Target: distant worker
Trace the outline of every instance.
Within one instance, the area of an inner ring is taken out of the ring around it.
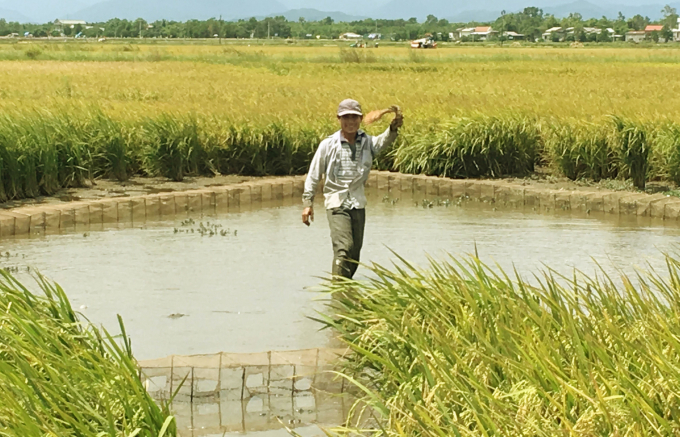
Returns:
[[[403,122],[401,111],[396,111],[396,115],[387,130],[376,138],[359,129],[364,116],[359,102],[351,99],[341,101],[337,111],[340,130],[323,140],[320,144],[311,163],[304,187],[302,220],[305,225],[309,226],[314,217],[313,203],[319,181],[325,176],[325,181],[323,190],[334,255],[332,270],[333,276],[352,278],[357,269],[364,237],[366,199],[364,189],[374,158],[393,143]]]

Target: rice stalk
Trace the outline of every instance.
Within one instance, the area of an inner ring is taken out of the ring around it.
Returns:
[[[617,177],[618,173],[617,157],[615,149],[612,145],[613,140],[613,132],[609,126],[597,124],[573,122],[553,127],[546,141],[546,150],[549,156],[548,161],[562,174],[572,180],[587,178],[596,181],[603,179]]]
[[[640,123],[628,120],[618,117],[614,117],[613,121],[617,131],[618,147],[622,166],[621,170],[626,176],[631,178],[635,187],[640,190],[644,190],[646,184],[649,168],[649,157],[650,151],[647,131],[647,127]]]
[[[20,437],[52,435],[111,436],[135,435],[157,437],[166,426],[166,435],[176,435],[176,427],[169,413],[167,404],[157,405],[146,391],[138,377],[139,369],[131,353],[131,345],[119,318],[122,338],[115,338],[105,331],[101,331],[82,321],[72,308],[63,290],[57,285],[39,278],[40,294],[35,294],[3,270],[0,274],[0,423],[3,435]]]
[[[342,375],[365,388],[361,402],[369,407],[376,419],[357,421],[356,414],[347,419],[353,426],[338,429],[334,435],[358,434],[380,436],[433,436],[676,435],[680,430],[680,345],[677,334],[680,326],[680,261],[668,256],[666,278],[652,271],[640,272],[638,278],[611,279],[603,272],[592,278],[578,273],[566,278],[548,269],[528,282],[515,273],[487,266],[475,258],[433,261],[423,270],[404,261],[390,269],[373,264],[371,279],[362,282],[328,283],[326,289],[333,297],[322,323],[337,330],[354,353],[343,364]]]
[[[460,178],[481,177],[497,177],[505,175],[522,175],[533,171],[541,141],[538,129],[533,121],[519,117],[480,117],[455,119],[440,126],[432,126],[427,132],[417,131],[394,153],[394,165],[400,172]]]

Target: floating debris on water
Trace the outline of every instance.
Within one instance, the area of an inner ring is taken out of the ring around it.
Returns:
[[[385,195],[382,200],[383,203],[388,203],[394,205],[398,203],[400,199],[398,198],[392,198],[388,195]]]
[[[201,237],[206,236],[210,237],[217,236],[227,237],[228,236],[237,236],[237,230],[233,230],[233,232],[228,228],[223,230],[223,225],[218,223],[212,223],[209,221],[204,222],[199,222],[197,228],[192,227],[197,224],[194,219],[190,218],[180,222],[180,227],[173,228],[173,233],[197,233],[201,235]]]
[[[174,313],[167,316],[167,317],[171,319],[176,319],[188,316],[188,315],[180,313]]]
[[[432,208],[436,206],[441,207],[439,206],[448,207],[453,203],[449,198],[444,199],[436,198],[431,200],[429,199],[424,199],[420,202],[415,202],[415,207],[421,206],[425,209]],[[459,198],[455,206],[461,206],[461,199]]]

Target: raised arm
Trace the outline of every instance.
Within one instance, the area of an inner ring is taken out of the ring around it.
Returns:
[[[402,126],[403,122],[403,117],[401,113],[397,113],[394,120],[393,120],[388,128],[385,132],[378,136],[373,138],[372,147],[372,153],[374,157],[380,154],[384,150],[390,147],[396,138],[398,134],[398,129]]]

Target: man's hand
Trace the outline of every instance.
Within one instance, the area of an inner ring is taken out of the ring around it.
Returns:
[[[403,115],[401,112],[397,112],[394,119],[392,121],[390,125],[390,130],[393,131],[397,131],[403,124]]]
[[[313,223],[314,219],[314,214],[313,207],[307,207],[303,209],[302,216],[302,221],[305,225],[309,226],[312,221]]]

